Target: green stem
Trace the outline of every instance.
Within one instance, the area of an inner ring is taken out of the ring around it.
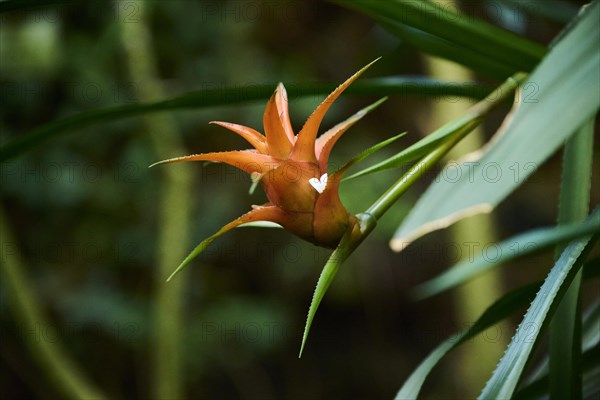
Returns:
[[[155,317],[153,334],[153,397],[161,399],[180,399],[184,397],[183,382],[182,337],[185,330],[182,321],[183,306],[182,299],[185,280],[181,279],[165,284],[166,279],[174,268],[186,254],[190,227],[192,174],[189,166],[182,164],[156,171],[160,176],[160,197],[158,205],[158,235],[157,258],[158,268],[155,275],[156,289]],[[151,102],[164,97],[164,90],[158,76],[152,45],[151,35],[147,27],[145,13],[146,1],[136,1],[135,7],[137,19],[136,23],[121,22],[121,37],[131,78],[143,83],[139,89],[140,99],[145,102]],[[184,154],[185,150],[180,138],[176,122],[169,113],[145,116],[145,130],[149,135],[139,137],[151,139],[157,159],[167,158]]]
[[[458,357],[459,361],[454,375],[456,379],[462,379],[463,383],[457,395],[467,398],[475,398],[489,377],[502,353],[508,345],[508,338],[504,336],[494,341],[476,340],[467,347],[460,349]],[[458,287],[453,293],[453,299],[455,306],[455,317],[457,321],[475,321],[497,299],[502,297],[502,270],[493,269]],[[464,219],[448,227],[449,239],[456,243],[462,242],[491,243],[497,242],[496,225],[492,214],[484,213]],[[428,71],[428,75],[437,79],[453,78],[458,80],[473,79],[473,75],[470,70],[461,65],[438,58],[425,56],[424,60]],[[449,103],[432,102],[429,119],[432,127],[440,126],[442,121],[447,121],[464,115],[472,103],[468,101],[457,101]],[[460,159],[463,154],[475,152],[485,145],[486,140],[482,129],[477,128],[448,153],[443,162]],[[506,332],[511,329],[507,323],[501,322],[494,327],[499,331]],[[470,255],[465,252],[459,261],[466,261]],[[450,0],[445,3],[456,7],[459,2]],[[509,73],[504,75],[504,79],[513,74]]]
[[[450,138],[415,164],[373,204],[370,207],[365,213],[373,216],[376,220],[380,219],[383,215],[403,193],[407,191],[410,187],[432,167],[438,162],[463,138],[483,121],[487,114],[505,101],[508,97],[512,95],[518,86],[525,81],[527,74],[519,72],[508,79],[484,99],[473,106],[463,118],[462,124]],[[456,121],[452,121],[438,129],[441,130],[446,130],[449,125],[456,125]]]
[[[550,327],[550,398],[556,400],[569,398],[574,399],[581,398],[581,393],[582,380],[580,359],[581,355],[581,312],[580,301],[581,271],[579,271],[562,300],[552,320]],[[592,171],[594,122],[593,118],[587,123],[567,141],[563,155],[563,171],[562,175],[559,202],[558,221],[559,225],[583,221],[588,214]],[[556,250],[557,257],[562,252],[563,246]]]
[[[398,198],[405,192],[422,176],[433,166],[444,157],[445,154],[451,149],[468,133],[478,124],[478,122],[473,124],[465,125],[457,134],[434,150],[415,164],[393,185],[374,203],[370,207],[365,213],[372,215],[378,221]]]
[[[82,399],[99,399],[108,398],[85,377],[73,360],[69,357],[59,340],[47,340],[39,335],[40,331],[51,325],[43,311],[35,289],[28,281],[25,275],[23,261],[11,231],[6,220],[3,210],[0,206],[0,232],[2,252],[1,256],[0,269],[2,273],[2,284],[7,290],[8,304],[18,322],[22,336],[32,356],[37,362],[44,372],[53,382],[65,398],[77,400]]]

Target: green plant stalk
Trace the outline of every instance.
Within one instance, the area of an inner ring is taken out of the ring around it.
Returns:
[[[581,398],[582,377],[581,364],[581,306],[580,302],[581,276],[581,270],[575,277],[559,306],[550,324],[550,399],[555,400],[570,398],[574,399]],[[588,122],[566,142],[563,155],[563,168],[559,200],[558,225],[580,222],[584,220],[588,213],[591,183],[593,154],[594,117]],[[556,253],[558,257],[562,251],[563,247],[558,247]]]
[[[456,395],[467,398],[474,398],[493,370],[508,343],[507,338],[503,335],[494,341],[474,340],[459,352],[460,361],[455,373],[456,379],[462,379],[463,383]],[[453,292],[456,320],[466,323],[477,320],[489,305],[502,296],[501,279],[501,270],[495,269],[459,287]],[[484,213],[459,221],[448,228],[450,239],[456,243],[477,243],[481,246],[498,241],[495,221],[492,214]],[[460,80],[473,78],[471,72],[462,66],[442,59],[424,56],[430,76],[440,79],[446,78]],[[446,121],[462,116],[468,109],[470,102],[466,101],[432,102],[429,120],[432,127],[439,126],[441,121]],[[446,161],[460,159],[463,155],[476,151],[486,145],[482,129],[477,128],[449,152]],[[506,332],[510,329],[507,323],[496,325],[500,332]],[[464,253],[460,261],[469,258],[469,254]],[[455,1],[445,3],[456,5]]]
[[[39,365],[44,373],[55,385],[64,398],[76,400],[83,399],[108,399],[108,397],[92,384],[66,352],[61,342],[57,340],[47,340],[37,334],[32,334],[51,325],[43,311],[35,289],[29,282],[24,272],[24,263],[4,214],[4,210],[0,206],[0,232],[2,252],[0,261],[1,281],[8,297],[8,305],[19,323],[22,337],[32,356]]]
[[[13,158],[55,137],[101,123],[112,122],[117,120],[156,112],[199,108],[235,104],[260,100],[268,100],[272,94],[275,84],[257,85],[209,89],[194,91],[165,100],[146,101],[136,104],[129,104],[82,112],[43,125],[26,134],[20,135],[0,148],[0,163]],[[347,89],[346,94],[363,95],[378,95],[382,94],[404,96],[410,95],[439,97],[440,96],[460,96],[478,99],[484,98],[492,89],[487,86],[471,82],[443,82],[421,77],[392,77],[375,78],[357,82]],[[292,98],[329,94],[338,85],[333,83],[303,83],[288,86],[288,95]],[[143,86],[139,90],[146,90]]]
[[[364,212],[379,220],[395,202],[398,199],[419,179],[431,168],[438,162],[467,134],[480,123],[479,118],[464,126],[452,137],[438,147],[415,164],[375,202]]]
[[[156,258],[158,266],[155,277],[156,291],[153,338],[153,397],[161,399],[184,399],[183,383],[182,350],[184,327],[182,321],[184,280],[180,279],[167,285],[164,283],[171,270],[186,254],[190,224],[191,204],[190,206],[192,175],[188,165],[178,165],[173,168],[167,168],[160,171],[161,176],[160,196],[158,204],[158,242]],[[145,17],[145,1],[136,1],[138,22],[134,23],[121,22],[121,37],[125,51],[127,64],[131,78],[144,83],[140,88],[139,97],[148,103],[164,96],[164,90],[159,80],[153,53],[150,34]],[[178,133],[175,120],[168,114],[148,116],[144,119],[145,129],[158,157],[181,154],[185,152]]]
[[[369,208],[365,213],[373,216],[376,220],[380,219],[383,215],[394,203],[401,195],[405,192],[434,165],[438,162],[463,138],[483,121],[486,115],[502,103],[510,96],[511,96],[519,85],[524,82],[527,77],[527,73],[519,72],[508,79],[485,98],[470,108],[464,118],[465,122],[463,126],[457,129],[453,135],[438,147],[415,164],[373,204]],[[438,129],[443,130],[445,126]],[[452,121],[447,124],[454,124]]]

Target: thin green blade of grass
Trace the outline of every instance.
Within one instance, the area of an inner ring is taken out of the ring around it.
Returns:
[[[590,217],[583,223],[536,229],[510,238],[500,243],[486,246],[479,255],[470,260],[459,263],[444,272],[435,278],[417,286],[412,292],[413,296],[418,299],[423,299],[435,295],[464,283],[481,273],[507,262],[559,244],[564,243],[582,236],[600,232],[600,207],[598,207]]]

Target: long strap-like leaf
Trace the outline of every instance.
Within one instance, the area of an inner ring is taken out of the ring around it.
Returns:
[[[565,249],[551,270],[528,310],[511,341],[508,348],[479,397],[481,399],[506,399],[511,398],[517,386],[535,345],[539,339],[552,314],[556,309],[573,279],[579,270],[588,253],[600,234],[596,234],[592,237],[588,236],[571,242]]]
[[[218,88],[195,91],[169,99],[150,103],[130,104],[83,112],[60,119],[39,127],[28,133],[22,134],[0,147],[0,163],[13,158],[57,136],[98,124],[154,112],[200,108],[243,103],[270,98],[275,85],[270,84],[225,88]],[[459,96],[482,98],[490,91],[486,86],[473,83],[444,82],[422,77],[386,77],[357,82],[349,88],[346,93],[360,95],[380,95]],[[303,83],[288,85],[288,96],[294,98],[319,95],[328,93],[337,85],[329,83]]]

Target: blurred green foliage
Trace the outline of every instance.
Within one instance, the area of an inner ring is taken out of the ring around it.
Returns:
[[[442,231],[431,235],[399,255],[389,251],[387,241],[426,183],[434,177],[433,173],[393,207],[393,212],[342,268],[321,308],[302,359],[296,359],[306,312],[317,276],[330,251],[313,247],[280,230],[239,229],[217,241],[177,279],[185,279],[184,381],[188,398],[390,398],[425,354],[442,340],[473,322],[457,320],[446,295],[417,304],[407,300],[408,288],[457,261],[468,246],[450,242]],[[23,335],[33,335],[35,340],[62,341],[93,382],[113,398],[147,398],[152,375],[149,363],[153,294],[160,283],[154,280],[158,200],[161,183],[156,172],[145,167],[157,160],[147,141],[139,139],[144,134],[141,119],[135,118],[85,128],[81,133],[62,137],[0,165],[2,203],[17,243],[2,243],[3,254],[17,245],[25,257],[28,275],[52,320],[32,333],[17,324],[9,312],[5,285],[0,294],[0,398],[57,398],[54,386],[44,377],[23,344]],[[300,82],[341,82],[365,62],[384,56],[367,76],[423,75],[419,51],[378,27],[366,17],[329,3],[301,1],[169,1],[147,1],[152,40],[162,82],[172,96],[195,90],[235,87],[283,81],[288,87]],[[129,79],[120,42],[118,22],[136,23],[135,3],[86,1],[0,14],[0,145],[45,123],[83,111],[138,102],[137,91],[145,82]],[[260,191],[248,196],[250,182],[244,174],[224,165],[194,165],[193,217],[190,247],[265,198]],[[338,165],[368,146],[407,129],[411,135],[394,146],[408,145],[422,136],[431,101],[457,101],[453,98],[397,95],[346,134],[331,158]],[[242,140],[207,122],[216,119],[261,128],[264,103],[254,103],[172,113],[189,153],[235,149],[244,145]],[[555,176],[561,164],[556,156],[497,210],[502,238],[535,226],[554,224],[555,202],[539,202],[540,198],[557,198],[558,183],[544,177]],[[341,191],[342,200],[351,213],[364,209],[398,177],[398,171],[386,171],[372,177],[346,182]],[[518,32],[547,44],[562,27],[561,23],[519,14]],[[460,395],[450,356],[433,375],[425,397]],[[520,260],[521,270],[511,269],[504,282],[509,289],[542,276],[535,262],[552,260],[550,254]],[[343,96],[328,114],[323,127],[329,127],[377,98]],[[296,131],[324,96],[289,98],[292,122]],[[504,22],[482,2],[469,3],[468,11],[497,25]],[[487,135],[494,133],[500,114],[487,122]],[[518,12],[505,3],[505,19]],[[388,148],[375,157],[387,158],[395,151]],[[591,197],[600,198],[597,185]]]

